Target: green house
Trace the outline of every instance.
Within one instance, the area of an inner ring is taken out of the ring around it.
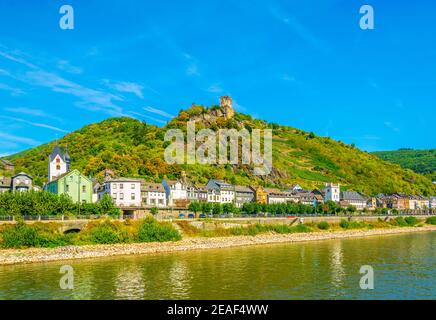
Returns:
[[[58,195],[65,194],[69,195],[75,203],[92,203],[92,181],[87,177],[83,175],[77,170],[72,170],[58,177],[54,180],[48,183],[45,188],[47,191]]]

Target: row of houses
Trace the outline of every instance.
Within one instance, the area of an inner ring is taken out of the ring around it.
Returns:
[[[13,163],[7,160],[0,160],[0,193],[5,192],[37,190],[40,189],[33,185],[33,178],[29,175],[23,172],[17,173],[19,174],[14,174],[15,168]]]
[[[342,208],[353,206],[359,210],[383,208],[403,210],[411,210],[436,208],[436,197],[413,196],[400,193],[388,195],[381,194],[374,197],[368,197],[361,193],[353,191],[341,191],[340,184],[330,183],[326,184],[324,190],[304,190],[300,185],[293,185],[283,190],[275,188],[265,188],[261,186],[251,186],[233,185],[222,180],[212,179],[208,181],[206,185],[196,185],[189,181],[183,173],[180,180],[172,180],[164,179],[159,183],[152,183],[139,179],[114,177],[112,172],[106,171],[104,183],[100,183],[95,180],[83,175],[77,170],[70,170],[70,158],[67,152],[63,153],[57,144],[50,154],[48,160],[48,183],[43,187],[46,191],[58,194],[67,194],[77,203],[91,203],[100,201],[105,194],[109,195],[118,207],[132,207],[185,208],[192,202],[204,202],[226,204],[232,204],[239,208],[246,203],[276,204],[285,203],[300,203],[313,206],[330,201],[337,202]],[[0,191],[23,191],[33,189],[32,178],[23,172],[8,178],[0,176]],[[14,165],[8,161],[9,168]]]

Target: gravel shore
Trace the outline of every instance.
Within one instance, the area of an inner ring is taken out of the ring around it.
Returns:
[[[436,226],[427,226],[423,227],[412,227],[385,229],[361,230],[303,233],[287,234],[268,234],[253,236],[216,237],[212,238],[186,238],[177,242],[153,243],[145,243],[102,245],[71,246],[55,248],[7,249],[8,250],[0,250],[0,265],[6,265],[76,259],[126,255],[150,254],[157,253],[181,251],[233,247],[242,246],[292,242],[313,241],[383,235],[405,233],[428,231],[436,231]]]

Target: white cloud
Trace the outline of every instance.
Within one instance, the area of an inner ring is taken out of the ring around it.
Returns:
[[[41,117],[50,117],[45,111],[36,109],[33,109],[25,107],[20,107],[14,108],[8,107],[10,108],[4,108],[3,110],[14,113],[16,113],[34,116]]]
[[[20,57],[16,56],[18,55],[13,55],[4,51],[0,50],[0,56],[1,56],[9,60],[26,66],[33,69],[37,69],[37,66]]]
[[[157,119],[157,118],[146,115],[136,112],[131,111],[130,114],[137,116],[137,117],[134,118],[140,117],[139,118],[141,121],[141,118],[146,118],[162,124],[166,124],[166,121],[159,119]]]
[[[213,93],[222,93],[224,91],[222,87],[218,84],[214,84],[210,86],[209,87],[206,91]]]
[[[282,80],[292,82],[296,82],[296,78],[293,76],[286,73],[284,75],[283,73]]]
[[[175,116],[168,113],[162,110],[158,109],[148,106],[143,108],[145,111],[159,115],[170,119],[175,117]]]
[[[57,63],[57,67],[61,70],[65,71],[72,74],[81,74],[83,73],[83,69],[82,68],[71,65],[69,61],[67,60],[59,60]]]
[[[143,94],[143,90],[145,88],[141,85],[137,83],[129,82],[124,82],[112,83],[111,84],[109,80],[104,80],[103,82],[109,87],[120,92],[131,93],[135,94],[137,97],[142,99],[144,98]]]
[[[385,121],[384,124],[385,126],[395,132],[400,132],[400,129],[393,124],[393,123],[389,121]]]
[[[237,111],[242,112],[246,112],[247,110],[247,108],[241,105],[235,100],[233,100],[233,108]]]
[[[115,105],[114,101],[122,101],[122,98],[114,94],[103,91],[85,87],[79,84],[72,82],[53,73],[44,71],[30,71],[26,73],[24,80],[33,84],[49,88],[55,92],[63,93],[71,95],[81,99],[81,100],[76,103],[76,106],[93,111],[103,111],[112,114],[117,114],[122,113],[122,107]]]
[[[186,70],[186,75],[191,76],[200,76],[200,74],[198,70],[198,66],[195,64],[191,64],[191,66],[190,64]]]
[[[2,132],[0,132],[0,138],[8,141],[13,142],[23,143],[29,145],[36,145],[40,144],[39,142],[31,138],[23,137],[18,136]]]
[[[68,131],[63,129],[52,126],[47,124],[29,121],[24,119],[14,117],[4,116],[0,116],[1,118],[24,123],[32,126],[44,128],[60,132],[64,133],[68,133]]]
[[[24,91],[18,88],[15,88],[5,84],[0,83],[0,90],[2,90],[7,91],[11,93],[11,95],[16,96],[21,95],[25,93]]]

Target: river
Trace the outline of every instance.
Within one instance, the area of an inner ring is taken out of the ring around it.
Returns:
[[[280,244],[137,256],[116,257],[8,266],[0,266],[0,299],[210,299],[408,299],[436,299],[436,232],[377,236],[372,237],[288,244]],[[370,265],[374,271],[374,290],[362,290],[358,284],[362,276],[359,272],[362,265]],[[71,265],[74,270],[74,290],[61,289],[59,283],[62,276],[59,271],[62,265]]]

